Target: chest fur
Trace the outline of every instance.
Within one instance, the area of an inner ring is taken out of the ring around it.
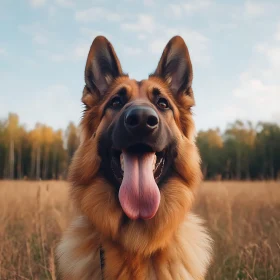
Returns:
[[[211,241],[205,231],[199,219],[195,216],[189,216],[185,223],[182,224],[166,248],[158,250],[151,255],[145,256],[135,253],[130,252],[119,245],[109,240],[101,241],[98,232],[95,232],[93,228],[84,224],[82,218],[75,222],[65,234],[57,250],[57,254],[59,258],[60,270],[64,279],[72,280],[77,279],[87,280],[91,279],[102,280],[100,261],[100,246],[101,242],[104,252],[104,258],[105,264],[103,270],[103,280],[127,280],[131,279],[140,280],[167,280],[171,279],[198,280],[204,279],[210,260],[210,245]]]

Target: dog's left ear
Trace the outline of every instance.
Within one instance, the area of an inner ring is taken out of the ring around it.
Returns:
[[[174,94],[180,93],[184,93],[188,94],[190,90],[192,84],[193,74],[192,66],[188,49],[183,39],[179,36],[175,36],[169,41],[164,50],[155,72],[155,73],[150,76],[157,76],[164,79],[168,84],[170,88]]]
[[[96,94],[100,96],[104,95],[106,93],[111,82],[119,76],[123,75],[122,69],[118,58],[111,43],[103,36],[97,36],[94,40],[91,46],[88,56],[85,69],[85,82],[87,87],[92,94]]]

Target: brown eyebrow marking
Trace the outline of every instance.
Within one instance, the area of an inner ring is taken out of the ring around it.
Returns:
[[[156,87],[153,87],[152,90],[152,94],[156,96],[163,94],[162,93],[160,89]]]
[[[127,91],[127,87],[123,86],[125,87],[120,88],[119,91],[118,91],[115,93],[121,96],[125,96],[126,95],[128,90]]]
[[[127,94],[131,93],[132,89],[132,87],[128,84],[121,83],[120,85],[119,85],[112,91],[111,96],[116,94],[120,94],[120,92],[121,94],[121,95],[125,93],[126,94]],[[122,93],[121,92],[123,91],[123,93]]]

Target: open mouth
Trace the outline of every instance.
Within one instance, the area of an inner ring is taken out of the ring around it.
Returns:
[[[126,152],[132,154],[141,156],[142,155],[146,153],[153,153],[153,172],[155,181],[158,183],[163,173],[164,168],[166,151],[164,150],[160,152],[154,152],[152,148],[150,146],[143,144],[136,144],[126,149]],[[114,176],[119,183],[122,183],[124,172],[124,162],[123,151],[112,149],[112,153],[111,168],[114,175]]]
[[[125,214],[130,218],[135,220],[139,218],[144,219],[151,219],[156,213],[158,209],[160,201],[160,192],[157,184],[162,176],[165,163],[165,151],[155,152],[150,146],[143,144],[138,144],[121,151],[113,150],[111,164],[112,171],[115,177],[120,184],[119,195],[119,200]]]

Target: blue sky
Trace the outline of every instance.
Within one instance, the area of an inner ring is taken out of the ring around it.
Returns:
[[[26,124],[28,128],[32,128],[36,122],[42,122],[57,128],[64,128],[71,119],[77,124],[81,117],[82,106],[80,100],[84,84],[83,75],[86,59],[90,45],[95,36],[104,35],[112,42],[124,70],[133,78],[144,79],[155,69],[164,47],[170,38],[175,35],[181,35],[188,45],[194,68],[194,78],[193,87],[197,104],[194,110],[197,129],[205,129],[218,126],[224,129],[228,123],[238,119],[257,121],[272,121],[280,123],[280,16],[280,1],[266,1],[248,0],[244,1],[200,0],[165,1],[161,0],[126,0],[120,1],[82,0],[78,1],[70,0],[0,0],[0,118],[6,118],[9,111],[18,113],[22,122]]]

